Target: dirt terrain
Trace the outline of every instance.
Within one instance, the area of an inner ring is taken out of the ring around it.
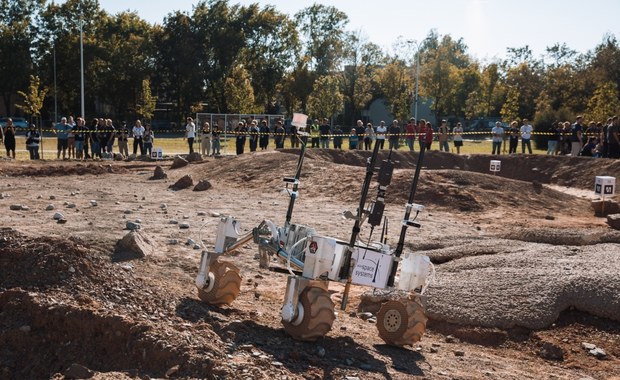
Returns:
[[[438,152],[427,153],[414,202],[427,206],[417,220],[423,227],[409,230],[404,249],[429,255],[436,267],[436,279],[427,292],[428,328],[418,345],[402,348],[388,346],[379,338],[373,319],[362,318],[360,299],[370,289],[354,286],[346,311],[340,310],[343,286],[337,283],[329,285],[337,316],[331,331],[316,343],[297,342],[284,333],[280,315],[287,274],[274,262],[271,269],[260,269],[256,246],[251,242],[225,260],[239,266],[242,283],[240,295],[231,306],[217,307],[200,302],[194,283],[201,254],[187,239],[213,247],[219,215],[234,215],[248,232],[265,218],[283,225],[289,201],[281,178],[294,175],[298,151],[288,150],[203,159],[178,169],[170,169],[171,161],[23,162],[0,160],[0,379],[131,378],[292,379],[620,379],[620,232],[609,228],[605,218],[595,217],[590,204],[596,175],[620,176],[620,162],[602,159],[536,156],[501,156],[502,168],[495,176],[489,172],[489,155],[461,156]],[[308,150],[292,221],[313,227],[320,234],[349,240],[353,222],[342,217],[343,211],[356,209],[370,151]],[[389,222],[388,243],[396,244],[418,155],[398,151],[391,156],[398,161],[386,199]],[[148,240],[153,252],[141,259],[120,254],[116,243],[128,233],[126,222],[140,220],[140,234]],[[172,190],[168,187],[185,175],[212,183],[208,191]],[[149,180],[158,164],[166,171],[169,179]],[[597,358],[584,348],[588,342],[605,352]],[[61,224],[52,217],[56,212],[65,214]],[[371,230],[365,225],[359,235],[367,238]],[[376,190],[374,183],[369,194],[374,197]]]

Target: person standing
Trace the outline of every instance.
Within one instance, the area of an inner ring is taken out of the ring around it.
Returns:
[[[39,160],[39,149],[40,135],[36,128],[35,124],[31,124],[29,129],[26,135],[26,147],[29,152],[30,158],[32,160]]]
[[[425,145],[426,150],[429,151],[431,148],[433,140],[433,136],[434,132],[431,122],[427,121],[426,124],[426,134],[424,139]]]
[[[121,127],[120,128],[116,130],[116,134],[118,143],[119,153],[125,158],[129,156],[128,149],[128,136],[129,132],[127,128],[126,122],[123,122]]]
[[[114,127],[111,119],[107,119],[105,120],[106,126],[105,125],[106,133],[106,150],[110,158],[113,158],[113,147],[116,135],[116,131],[115,127]]]
[[[320,130],[320,136],[321,148],[325,149],[329,149],[329,142],[331,131],[330,125],[329,124],[329,120],[326,118],[324,118],[322,123],[319,128]]]
[[[387,128],[384,121],[381,121],[379,126],[377,127],[376,134],[376,143],[379,144],[379,149],[384,149],[384,145],[386,137],[387,129]]]
[[[503,126],[502,128],[501,122],[498,121],[492,129],[491,134],[492,132],[492,154],[495,155],[500,155],[501,151],[501,147],[503,139],[504,131]]]
[[[416,121],[413,117],[409,119],[409,122],[405,127],[406,134],[405,139],[407,145],[409,149],[409,151],[415,151],[414,148],[414,143],[416,132]]]
[[[521,139],[522,153],[525,154],[525,147],[527,146],[529,154],[532,154],[531,141],[531,136],[533,129],[533,128],[529,123],[528,119],[523,119],[523,124],[520,129]]]
[[[210,156],[211,148],[211,137],[212,139],[211,133],[210,126],[208,122],[204,122],[201,131],[201,154],[203,155]]]
[[[420,119],[419,121],[418,119],[418,124],[416,130],[418,137],[419,146],[420,150],[421,150],[425,149],[426,143],[425,145],[426,131],[426,122],[424,119]]]
[[[12,118],[8,118],[3,134],[4,136],[4,143],[7,154],[7,157],[11,157],[15,160],[16,139],[15,141],[15,129]],[[66,123],[66,118],[63,118],[65,121]]]
[[[314,148],[319,148],[320,146],[320,124],[318,120],[319,119],[315,119],[313,123],[310,127],[311,147]]]
[[[571,127],[571,156],[574,157],[578,156],[583,146],[583,133],[584,129],[581,123],[582,121],[582,116],[577,116],[575,123]]]
[[[364,149],[367,150],[372,150],[372,143],[375,139],[375,134],[374,129],[372,123],[367,123],[366,130],[365,128],[364,135]]]
[[[620,158],[620,124],[617,116],[612,117],[612,125],[608,127],[607,131],[608,149],[608,157],[617,159]]]
[[[249,144],[250,152],[255,152],[257,149],[260,129],[259,128],[256,120],[252,120],[249,127]]]
[[[342,128],[338,125],[336,125],[334,130],[333,141],[334,149],[342,149],[343,133]]]
[[[441,151],[449,152],[450,150],[448,140],[448,135],[449,131],[448,127],[447,122],[446,120],[442,120],[441,124],[438,130],[438,139],[440,148],[440,152]]]
[[[276,147],[276,149],[284,149],[285,130],[280,120],[279,120],[277,121],[276,122],[276,126],[274,132],[274,139]]]
[[[510,125],[509,150],[509,154],[517,153],[516,152],[518,144],[519,136],[520,131],[519,130],[517,121],[513,121]]]
[[[558,149],[558,141],[560,137],[560,133],[558,129],[561,124],[562,123],[559,123],[553,122],[549,128],[548,133],[549,135],[548,140],[548,144],[547,155],[555,155]]]
[[[96,157],[101,158],[100,136],[101,134],[99,130],[100,126],[97,118],[94,118],[91,123],[90,131],[89,133],[90,139],[91,155],[94,160]]]
[[[236,154],[239,155],[244,153],[244,149],[246,138],[246,133],[247,131],[243,122],[239,122],[236,129],[234,130],[236,138],[235,142],[236,146]]]
[[[220,153],[220,133],[219,126],[217,122],[216,121],[211,132],[212,150],[212,152],[213,156],[218,155],[219,157]]]
[[[69,131],[68,136],[68,158],[71,159],[75,159],[76,157],[75,139],[75,135],[73,131],[74,130],[76,125],[76,121],[74,120],[73,116],[69,116],[67,123],[71,126],[71,131]]]
[[[135,125],[132,130],[133,142],[133,155],[137,154],[138,147],[139,147],[141,156],[142,155],[144,155],[144,151],[143,138],[145,130],[140,120],[136,120]]]
[[[81,161],[84,157],[84,143],[86,136],[84,127],[85,123],[84,119],[80,117],[77,117],[76,122],[76,127],[73,132],[74,132],[75,157],[75,158]]]
[[[455,148],[456,148],[457,154],[460,154],[460,149],[463,145],[463,136],[462,138],[463,129],[461,124],[459,121],[453,129],[453,136],[454,134],[453,140]]]
[[[267,150],[268,148],[269,142],[269,138],[270,130],[268,125],[267,124],[267,120],[263,119],[260,126],[259,130],[260,134],[259,141],[259,146],[261,150]]]
[[[187,120],[186,128],[185,126],[186,132],[186,136],[190,154],[194,152],[193,148],[194,138],[195,140],[196,127],[191,117],[187,117],[186,122]]]
[[[67,117],[62,117],[60,123],[55,126],[55,132],[57,136],[57,159],[60,159],[60,155],[62,150],[62,157],[64,161],[67,157],[66,157],[68,146],[68,135],[72,128],[67,122]]]
[[[359,141],[359,137],[355,128],[352,128],[350,132],[349,141],[349,150],[356,150]]]
[[[145,127],[145,129],[143,137],[143,141],[144,151],[147,156],[151,156],[152,152],[154,137],[154,133],[152,130],[151,125],[147,123]]]
[[[399,146],[399,142],[401,131],[401,129],[399,125],[399,122],[396,118],[392,123],[388,131],[389,138],[388,136],[389,148],[390,150],[395,149],[393,150],[398,150]]]

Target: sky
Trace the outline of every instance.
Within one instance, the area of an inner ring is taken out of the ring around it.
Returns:
[[[292,15],[315,3],[334,6],[347,14],[350,20],[347,29],[357,33],[391,53],[396,39],[422,41],[431,29],[436,29],[440,35],[450,34],[454,39],[462,38],[472,56],[483,61],[505,58],[508,47],[518,48],[528,45],[536,57],[542,55],[548,46],[565,43],[570,48],[582,53],[592,49],[602,41],[605,34],[613,34],[620,40],[620,0],[416,0],[235,0],[229,0],[230,4],[248,5],[257,2],[260,6],[273,5],[278,11]],[[112,14],[127,10],[136,11],[139,16],[149,22],[161,24],[167,15],[177,10],[190,13],[199,0],[135,0],[129,1],[99,0],[101,8]]]

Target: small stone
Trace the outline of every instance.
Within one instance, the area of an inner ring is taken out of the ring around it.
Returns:
[[[155,180],[166,179],[167,177],[167,175],[162,167],[158,165],[155,169],[154,171],[154,175],[148,179]]]
[[[72,267],[69,267],[68,271],[71,273],[75,273],[75,271],[76,271],[74,267],[70,266]]]
[[[377,320],[376,317],[372,317],[368,319],[367,318],[367,322],[372,324],[376,324]]]
[[[197,250],[201,249],[201,246],[199,244],[195,244],[193,247],[193,249]]]
[[[555,220],[555,217],[552,215],[546,215],[545,218],[547,220]]]
[[[367,320],[373,317],[373,314],[369,312],[363,312],[356,315],[363,320]]]
[[[173,161],[172,165],[171,165],[170,169],[175,169],[186,166],[190,163],[189,162],[183,158],[179,156],[176,156]]]
[[[176,245],[178,244],[178,240],[176,239],[169,239],[169,244],[172,245]]]
[[[169,224],[177,224],[180,222],[176,221],[178,220],[172,219],[170,221],[169,219]]]
[[[53,219],[55,220],[59,220],[64,219],[64,215],[62,214],[63,213],[57,212],[53,215]]]
[[[115,205],[120,205],[121,203],[119,201],[115,201]]]
[[[317,348],[317,356],[322,357],[324,357],[326,355],[326,351],[323,347],[319,346]]]
[[[77,194],[75,192],[71,192],[70,195],[70,196],[74,196]]]
[[[70,209],[76,208],[76,204],[72,203],[69,203],[66,207]]]
[[[183,215],[183,219],[188,219],[191,218],[187,215]]]
[[[192,246],[197,243],[193,240],[194,239],[188,238],[186,242],[186,245],[192,245]]]
[[[462,357],[466,355],[465,354],[464,351],[459,350],[455,350],[457,351],[454,351],[454,355],[458,357]]]
[[[44,197],[42,195],[38,195],[37,198],[37,199],[41,199]]]
[[[434,347],[431,347],[430,350],[431,353],[438,353],[439,349],[438,351],[438,348]]]
[[[132,214],[133,212],[133,211],[129,209],[126,209],[122,212],[125,214]]]
[[[126,228],[133,231],[135,230],[139,230],[141,227],[142,226],[138,223],[131,221],[127,221],[126,224]]]
[[[21,208],[22,211],[28,211],[29,209],[29,207],[25,205],[22,205]]]
[[[140,206],[139,204],[138,209],[143,209],[144,208],[141,204]]]
[[[562,361],[564,360],[564,352],[562,348],[554,344],[548,342],[544,342],[539,351],[539,356],[547,360]]]
[[[46,211],[50,211],[55,209],[55,206],[51,204],[50,204],[46,207]]]
[[[96,207],[98,204],[96,200],[90,200],[90,203],[92,207]]]
[[[207,214],[206,212],[202,211],[198,211],[197,214],[199,216],[206,216]]]
[[[31,331],[31,327],[28,325],[24,325],[20,327],[19,330],[25,333],[29,333]]]
[[[9,206],[10,210],[18,211],[22,210],[23,205],[19,204],[14,204]]]
[[[175,365],[168,370],[165,375],[166,378],[170,378],[171,376],[175,374],[179,371],[180,365]]]
[[[193,189],[193,191],[205,191],[211,188],[212,187],[211,183],[207,180],[202,180],[198,182]]]
[[[179,224],[179,228],[183,229],[187,229],[190,228],[190,224],[185,222]]]
[[[446,335],[445,342],[448,343],[453,343],[457,340],[452,335],[448,335],[447,337]]]
[[[133,270],[133,266],[131,264],[127,264],[125,265],[121,265],[121,268],[126,271],[131,271]]]
[[[211,217],[220,217],[221,215],[221,213],[215,212],[210,212]]]
[[[166,203],[162,203],[160,206],[161,209],[165,209],[167,208],[167,204]]]
[[[180,190],[185,189],[190,187],[194,185],[191,175],[187,174],[179,179],[179,180],[172,185],[169,186],[170,189],[175,190]]]

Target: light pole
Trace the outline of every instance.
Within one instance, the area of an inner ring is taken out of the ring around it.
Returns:
[[[80,38],[80,62],[81,84],[81,117],[83,118],[85,117],[84,86],[84,70],[83,47],[83,18],[82,7],[80,3],[80,16],[79,20]]]
[[[416,80],[415,84],[414,117],[417,123],[418,117],[418,108],[419,98],[418,94],[419,88],[419,81],[420,59],[420,45],[424,40],[419,42],[415,40],[407,40],[406,42],[411,45],[413,45],[416,49]]]
[[[52,2],[53,20],[54,28],[53,51],[53,65],[54,87],[54,124],[58,123],[57,112],[57,82],[56,61],[56,51],[55,46],[57,38],[56,33],[57,33],[56,14],[55,2],[53,0]]]

